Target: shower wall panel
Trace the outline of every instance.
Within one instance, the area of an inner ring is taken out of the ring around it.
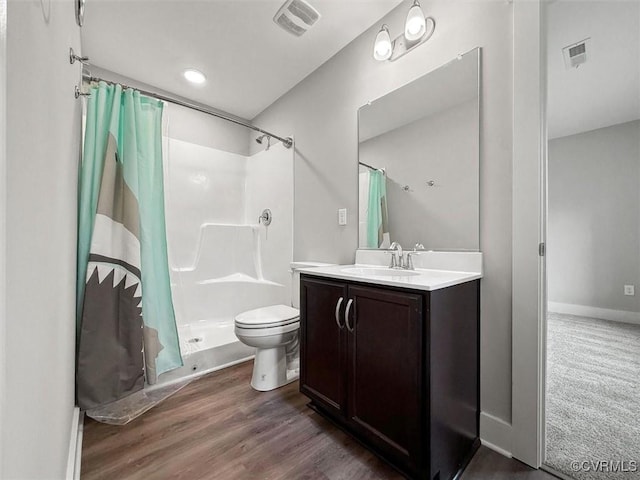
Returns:
[[[289,264],[292,258],[293,214],[293,151],[276,144],[266,151],[247,157],[166,137],[165,142],[165,175],[167,231],[172,282],[172,292],[181,339],[185,342],[185,351],[193,351],[193,343],[215,344],[215,339],[195,338],[200,331],[220,332],[219,340],[224,343],[235,337],[222,332],[233,328],[233,318],[243,311],[279,303],[291,304],[291,279]],[[268,227],[257,221],[261,213],[266,207],[272,211],[273,221]]]

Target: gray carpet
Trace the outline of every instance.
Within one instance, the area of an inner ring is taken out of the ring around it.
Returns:
[[[546,418],[547,424],[546,459],[545,463],[554,469],[571,477],[582,480],[621,479],[640,479],[640,326],[575,316],[550,313],[548,317]],[[597,462],[599,461],[624,461],[626,466],[632,461],[637,463],[637,472],[619,473],[577,470],[573,462]]]

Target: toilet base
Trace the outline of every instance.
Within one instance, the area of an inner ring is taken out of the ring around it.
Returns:
[[[251,383],[251,387],[258,391],[270,391],[288,384],[299,378],[299,369],[287,370],[286,352],[286,348],[283,346],[274,348],[266,349],[258,348],[255,355],[253,371]]]

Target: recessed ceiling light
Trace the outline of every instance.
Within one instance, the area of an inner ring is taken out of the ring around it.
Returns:
[[[195,69],[186,69],[183,73],[185,79],[192,83],[197,84],[203,84],[206,80],[206,76],[201,72]]]

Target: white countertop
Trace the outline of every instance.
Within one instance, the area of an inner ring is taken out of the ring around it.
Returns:
[[[482,272],[471,272],[417,268],[413,270],[416,274],[409,276],[402,275],[403,271],[399,271],[397,275],[392,275],[394,271],[385,266],[366,264],[357,264],[353,265],[338,265],[308,268],[298,270],[302,273],[331,278],[354,281],[377,285],[382,285],[406,288],[417,290],[432,291],[482,278]],[[384,270],[385,275],[368,274],[363,272],[374,272],[377,270]],[[349,269],[364,269],[362,273],[349,272]]]

